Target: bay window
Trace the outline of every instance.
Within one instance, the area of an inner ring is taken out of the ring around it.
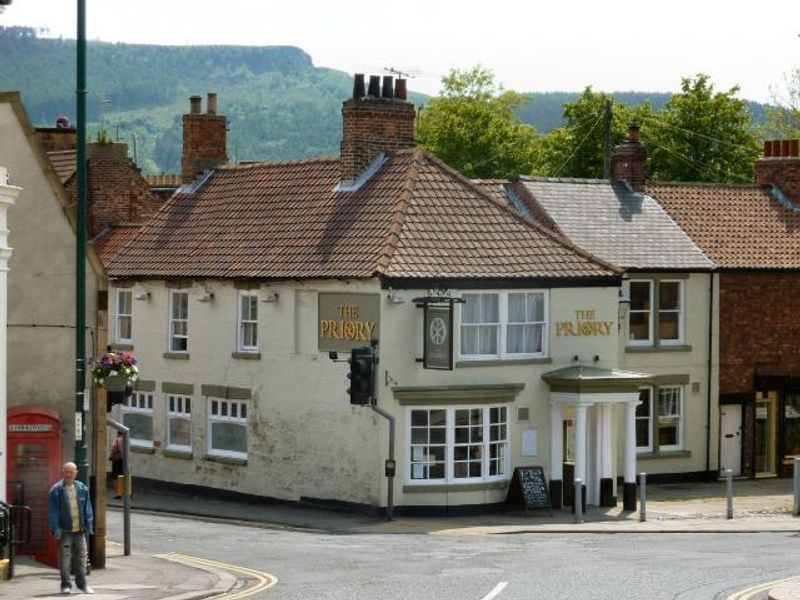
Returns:
[[[208,454],[243,459],[247,459],[247,422],[247,405],[246,401],[230,400],[210,397],[208,401]]]
[[[121,414],[122,422],[130,431],[130,441],[132,446],[147,447],[153,447],[153,410],[154,394],[150,392],[145,392],[135,391],[121,406]]]
[[[190,396],[174,394],[168,394],[166,398],[167,404],[167,448],[187,452],[191,452],[192,448],[191,406],[192,400]]]

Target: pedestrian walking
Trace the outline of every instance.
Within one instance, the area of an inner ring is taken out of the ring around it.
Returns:
[[[86,579],[87,546],[86,536],[93,533],[93,516],[88,488],[81,482],[76,480],[77,466],[72,462],[66,462],[62,468],[62,479],[55,483],[49,492],[48,503],[49,526],[52,533],[58,541],[59,551],[59,563],[61,582],[61,594],[69,594],[72,590],[70,576],[71,567],[74,556],[76,567],[76,587],[85,594],[95,593],[88,585]]]
[[[118,431],[111,445],[108,459],[111,461],[111,480],[115,490],[117,490],[114,498],[121,498],[117,485],[119,476],[123,475],[123,437],[122,432]]]

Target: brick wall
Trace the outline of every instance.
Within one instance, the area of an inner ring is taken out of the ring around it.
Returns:
[[[414,147],[414,134],[415,112],[414,105],[402,99],[390,98],[363,97],[349,99],[343,103],[342,113],[343,117],[343,136],[341,144],[341,181],[354,181],[379,153],[389,153],[402,149]]]
[[[77,142],[77,131],[73,128],[44,128],[40,127],[36,129],[36,133],[45,152],[72,150],[76,148]]]
[[[87,146],[88,169],[87,192],[87,220],[89,235],[94,236],[111,224],[125,222],[142,223],[155,213],[164,201],[152,193],[149,186],[134,163],[128,157],[126,144],[120,143],[105,144],[93,143]],[[76,179],[72,178],[68,190],[74,198],[76,194]]]
[[[183,114],[183,148],[181,174],[183,183],[191,183],[201,172],[228,163],[226,140],[227,130],[227,118],[221,115],[197,113]]]
[[[627,181],[635,191],[643,192],[646,184],[646,165],[647,153],[640,141],[639,125],[631,124],[629,128],[629,139],[625,142],[614,147],[612,154],[612,176],[615,181]]]
[[[720,275],[720,332],[719,341],[720,363],[720,394],[735,394],[752,392],[754,375],[800,375],[800,273],[763,273],[724,273]]]
[[[796,203],[800,204],[800,158],[796,157],[773,157],[769,158],[762,158],[756,162],[756,182],[760,184],[772,184],[776,186],[791,200]]]

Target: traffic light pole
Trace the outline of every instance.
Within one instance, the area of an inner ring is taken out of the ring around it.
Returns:
[[[372,403],[371,408],[389,421],[389,456],[388,460],[394,465],[395,457],[395,417]],[[386,520],[389,521],[393,520],[393,488],[394,474],[389,475],[387,472],[388,485],[387,500],[387,507]]]

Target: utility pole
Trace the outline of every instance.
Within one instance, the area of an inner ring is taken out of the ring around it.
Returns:
[[[77,109],[77,172],[76,243],[76,322],[75,351],[76,355],[75,374],[75,462],[78,468],[78,479],[84,483],[89,485],[86,434],[86,371],[85,323],[86,319],[86,258],[85,254],[86,238],[87,171],[86,160],[86,0],[77,0],[77,87],[76,91]]]
[[[603,174],[604,179],[611,179],[611,138],[612,110],[611,99],[607,98],[605,102],[604,111],[604,151]]]

